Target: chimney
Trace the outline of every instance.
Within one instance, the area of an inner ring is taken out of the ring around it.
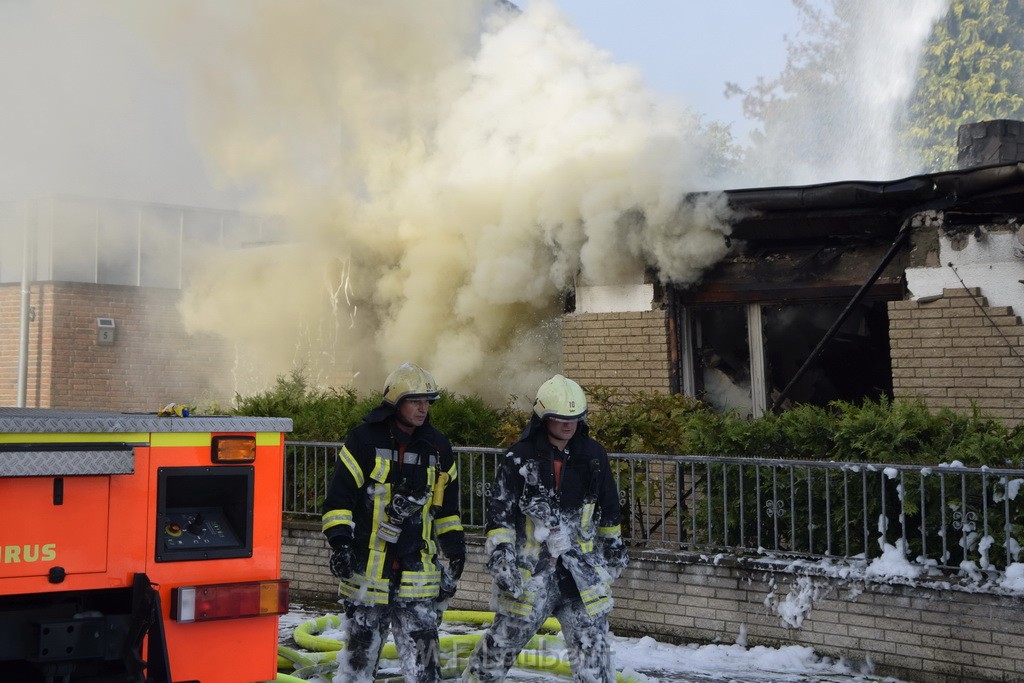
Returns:
[[[963,170],[980,166],[1009,163],[1024,161],[1024,123],[1012,120],[999,119],[961,125],[958,130],[958,148],[957,163],[958,169]]]

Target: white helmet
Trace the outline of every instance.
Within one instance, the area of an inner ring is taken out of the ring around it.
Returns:
[[[557,374],[542,384],[538,391],[534,405],[534,412],[541,420],[550,417],[566,420],[576,419],[581,421],[587,414],[587,399],[581,387],[575,382]]]
[[[432,375],[427,371],[416,365],[406,362],[396,369],[387,377],[383,390],[383,399],[385,403],[396,407],[402,399],[423,398],[433,401],[439,397],[439,389]]]

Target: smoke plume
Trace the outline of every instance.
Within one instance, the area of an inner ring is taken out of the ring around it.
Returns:
[[[156,14],[148,3],[132,20],[158,39],[164,65],[187,83],[194,127],[214,166],[236,184],[258,188],[259,209],[283,216],[290,229],[287,245],[216,256],[186,290],[182,312],[191,330],[229,332],[258,367],[281,373],[298,364],[321,374],[349,370],[373,389],[396,364],[410,359],[430,369],[445,387],[495,398],[529,393],[560,364],[557,321],[564,296],[575,283],[609,284],[642,282],[645,265],[655,265],[665,278],[689,282],[725,252],[718,206],[680,204],[685,192],[700,188],[701,149],[693,115],[653,99],[639,74],[583,40],[552,6],[541,3],[520,14],[482,0],[330,3],[302,0],[281,2],[175,2]]]
[[[492,0],[325,2],[321,0],[176,0],[172,2],[10,0],[0,3],[0,74],[9,87],[0,119],[6,162],[0,169],[0,200],[43,191],[250,209],[285,227],[263,244],[208,254],[191,264],[180,313],[191,331],[220,335],[236,350],[235,391],[251,393],[296,367],[321,384],[379,388],[386,373],[405,360],[420,363],[450,389],[494,399],[528,395],[560,364],[559,318],[573,286],[641,283],[647,269],[674,283],[690,283],[725,253],[728,214],[719,195],[684,201],[689,192],[723,186],[701,176],[709,145],[694,114],[649,93],[639,73],[586,42],[553,6],[540,0],[521,13]],[[873,13],[890,13],[863,37],[864,54],[850,52],[839,105],[805,92],[792,120],[782,120],[743,167],[758,170],[766,159],[790,175],[747,177],[752,184],[830,180],[827,168],[873,178],[887,174],[858,151],[883,149],[909,78],[916,48],[943,1],[917,0],[907,12],[872,0]],[[891,24],[897,39],[867,40]],[[899,31],[905,18],[918,29]]]

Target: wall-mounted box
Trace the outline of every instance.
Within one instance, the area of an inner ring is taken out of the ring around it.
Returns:
[[[101,317],[96,319],[97,323],[97,336],[96,341],[97,345],[112,345],[115,341],[115,335],[116,325],[114,319]]]

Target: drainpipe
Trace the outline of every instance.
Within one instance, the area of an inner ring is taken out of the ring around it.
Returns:
[[[23,251],[21,281],[19,344],[18,367],[18,377],[16,403],[16,407],[25,407],[26,397],[28,358],[29,326],[31,311],[30,307],[29,250],[30,231],[29,226],[29,204],[27,200],[24,205],[23,232]]]
[[[816,359],[827,344],[835,335],[854,309],[864,297],[910,235],[911,219],[907,218],[903,223],[891,246],[869,278],[858,290],[842,312],[786,386],[776,398],[769,411],[776,413],[795,385],[799,381]]]

